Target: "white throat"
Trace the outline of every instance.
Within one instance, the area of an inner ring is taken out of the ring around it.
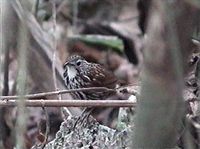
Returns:
[[[68,76],[70,81],[71,79],[72,81],[73,77],[74,79],[77,73],[77,70],[73,67],[69,66],[68,65],[67,70]]]

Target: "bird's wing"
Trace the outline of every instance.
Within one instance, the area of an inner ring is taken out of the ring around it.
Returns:
[[[92,71],[86,75],[82,76],[85,81],[85,86],[83,87],[106,87],[112,89],[114,89],[116,87],[117,83],[117,79],[115,75],[111,72],[107,70],[102,66],[98,64],[93,65],[91,65],[95,67],[95,69],[91,68]],[[104,99],[114,94],[114,92],[100,91],[88,91],[84,93],[87,94],[88,99],[96,100],[99,99]]]
[[[98,64],[96,64],[92,66],[96,68],[94,69],[92,68],[90,72],[89,74],[88,72],[88,76],[90,80],[89,86],[87,87],[100,87],[115,88],[117,83],[117,79],[115,75],[111,72],[107,70],[102,66]]]

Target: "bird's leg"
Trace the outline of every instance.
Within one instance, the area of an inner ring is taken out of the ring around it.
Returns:
[[[82,112],[81,114],[75,122],[73,128],[74,129],[78,123],[81,119],[81,118],[84,114],[86,112],[87,108],[85,108]]]
[[[84,124],[85,121],[87,122],[85,124],[88,124],[90,115],[91,115],[91,112],[95,109],[93,108],[87,108],[87,111],[85,113],[81,123],[82,124]],[[83,125],[83,126],[84,126],[85,125]]]
[[[79,121],[80,122],[82,126],[82,124],[86,118],[88,123],[88,119],[91,113],[94,109],[95,108],[85,108],[81,114],[75,122],[73,128],[75,128]]]

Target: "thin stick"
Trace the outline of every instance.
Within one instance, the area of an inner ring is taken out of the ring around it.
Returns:
[[[111,89],[104,87],[92,87],[90,88],[82,88],[78,89],[66,90],[62,90],[58,91],[48,92],[33,94],[24,95],[23,97],[26,98],[42,98],[46,96],[57,95],[62,94],[75,92],[80,91],[89,91],[93,90],[98,91],[116,92],[116,90],[115,89]],[[5,100],[14,99],[18,99],[22,97],[20,96],[0,96],[0,100],[7,99]]]
[[[136,102],[131,101],[127,100],[49,100],[37,99],[35,100],[26,100],[25,102],[25,106],[32,107],[132,107],[136,106]],[[2,100],[4,101],[0,101],[0,107],[5,106],[16,106],[18,102],[18,100]]]
[[[17,111],[18,115],[17,118],[15,131],[16,133],[16,149],[21,149],[25,148],[25,139],[24,135],[26,131],[27,121],[27,114],[25,104],[26,98],[23,97],[23,96],[26,92],[27,71],[27,50],[29,46],[29,33],[27,25],[25,20],[27,19],[27,16],[24,16],[23,20],[21,20],[19,28],[19,33],[17,42],[18,56],[17,58],[19,66],[18,64],[17,86],[17,93],[22,97],[18,99],[17,105],[18,109]],[[27,8],[30,8],[28,3],[26,3],[26,0],[21,0],[20,2],[24,8],[25,9],[24,13],[26,14],[27,10]]]
[[[34,13],[35,18],[38,18],[38,14],[37,16],[38,13],[39,5],[40,1],[39,3],[40,0],[36,0]]]
[[[43,143],[42,144],[41,148],[43,149],[48,141],[48,135],[50,131],[50,122],[48,112],[46,107],[42,107],[43,110],[45,114],[46,120],[46,126],[45,139]]]
[[[52,70],[53,78],[54,86],[55,90],[58,90],[57,84],[56,73],[56,60],[57,56],[56,58],[57,48],[57,44],[56,35],[53,35],[53,46],[54,52],[53,50],[52,65]],[[54,0],[52,0],[51,3],[52,3],[53,11],[53,16],[52,14],[53,22],[53,30],[55,34],[56,32],[56,5]]]
[[[56,55],[57,43],[55,35],[53,35],[53,44],[54,48],[52,60],[52,73],[54,85],[55,90],[58,90],[57,84],[56,73],[56,65],[55,67],[56,61]],[[42,142],[42,147],[40,148],[44,149],[44,148],[47,143],[50,129],[49,114],[48,116],[47,108],[45,107],[43,107],[43,109],[45,112],[46,122],[46,126],[45,139],[43,143]],[[53,30],[55,34],[56,31],[56,9],[55,0],[52,0],[51,3],[52,3],[53,11]],[[59,96],[58,94],[57,96]]]
[[[2,94],[5,96],[6,95],[8,95],[9,91],[9,76],[8,78],[9,74],[9,51],[10,51],[8,47],[5,52],[4,65],[4,73],[3,86],[3,90]]]

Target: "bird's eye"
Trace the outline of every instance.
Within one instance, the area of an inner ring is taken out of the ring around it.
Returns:
[[[76,64],[78,66],[82,65],[81,64],[81,61],[77,61]]]

